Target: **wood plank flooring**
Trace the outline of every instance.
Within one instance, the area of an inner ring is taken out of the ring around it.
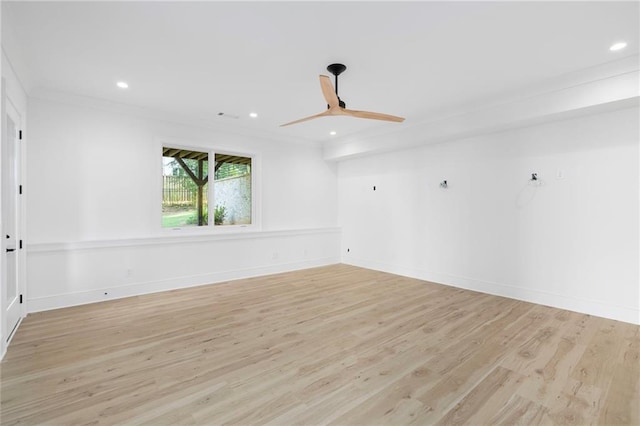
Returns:
[[[186,424],[289,425],[515,424],[640,425],[640,330],[638,326],[344,265],[333,266],[118,300],[29,315],[21,325],[1,365],[0,424],[133,424],[162,425]]]

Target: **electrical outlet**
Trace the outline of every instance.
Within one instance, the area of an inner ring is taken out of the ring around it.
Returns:
[[[272,260],[278,260],[279,258],[279,253],[277,252],[273,252],[272,256]]]

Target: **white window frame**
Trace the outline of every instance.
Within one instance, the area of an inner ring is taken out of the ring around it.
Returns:
[[[162,226],[162,211],[161,206],[163,194],[163,183],[162,179],[163,171],[162,161],[159,161],[158,185],[159,203],[157,223],[162,233],[166,235],[207,234],[255,232],[261,230],[261,196],[261,183],[259,178],[261,171],[261,157],[259,153],[248,151],[239,151],[235,149],[229,149],[222,146],[213,146],[209,143],[186,143],[162,138],[158,140],[158,151],[162,160],[164,147],[204,152],[208,152],[208,176],[210,177],[207,194],[208,198],[208,226],[195,226],[168,228]],[[219,154],[239,156],[251,158],[251,224],[235,225],[214,225],[213,221],[215,208],[214,173],[216,153]]]

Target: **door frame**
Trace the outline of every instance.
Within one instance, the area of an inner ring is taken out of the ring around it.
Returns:
[[[7,348],[27,311],[26,304],[26,293],[24,245],[18,242],[23,241],[24,227],[24,200],[20,193],[16,193],[15,207],[16,219],[15,227],[16,239],[16,274],[18,297],[22,296],[22,302],[19,309],[20,313],[19,319],[15,328],[11,329],[6,319],[5,301],[6,272],[6,256],[3,255],[0,270],[0,360],[4,356]],[[17,182],[20,186],[24,180],[24,151],[23,147],[24,137],[23,127],[24,123],[24,114],[7,95],[5,78],[2,78],[1,87],[0,112],[1,116],[0,135],[0,153],[4,150],[5,138],[5,133],[7,126],[7,116],[11,111],[11,115],[15,115],[14,120],[17,130],[22,132],[22,138],[17,141],[15,162]],[[1,238],[0,248],[4,255],[6,248],[6,238]],[[0,236],[5,235],[5,226],[0,215]],[[2,188],[3,168],[0,160],[0,188]],[[5,202],[4,194],[0,198],[0,213]]]

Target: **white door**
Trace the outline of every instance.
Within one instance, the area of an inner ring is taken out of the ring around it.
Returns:
[[[19,245],[18,226],[18,208],[19,182],[18,178],[19,164],[19,133],[20,117],[7,98],[6,103],[6,117],[5,136],[2,140],[2,217],[4,245],[5,249],[3,255],[5,256],[3,269],[5,274],[3,282],[4,317],[6,321],[5,335],[8,342],[21,319],[21,298],[19,289],[18,270]]]

